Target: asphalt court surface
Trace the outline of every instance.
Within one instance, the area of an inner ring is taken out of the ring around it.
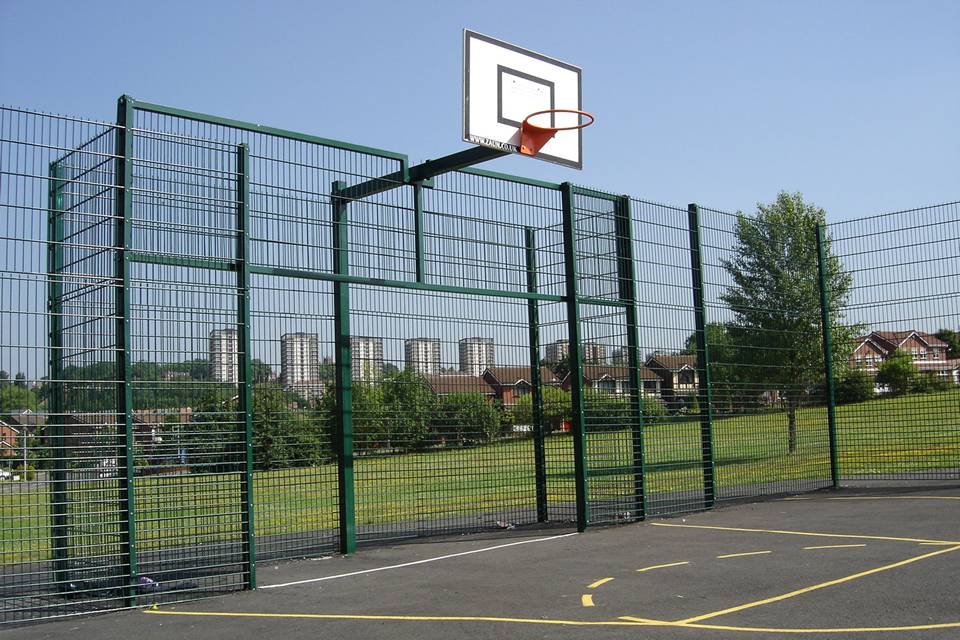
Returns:
[[[841,490],[725,507],[709,512],[575,534],[556,530],[506,532],[509,536],[473,536],[363,550],[358,555],[258,566],[259,590],[145,610],[60,620],[0,632],[0,637],[39,638],[238,638],[583,638],[727,639],[732,638],[960,638],[960,486],[903,490]]]

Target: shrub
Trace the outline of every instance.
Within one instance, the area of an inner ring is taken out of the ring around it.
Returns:
[[[919,372],[910,355],[898,349],[891,357],[880,363],[876,379],[878,384],[886,386],[891,394],[896,395],[904,394],[914,389]]]
[[[851,369],[844,374],[835,382],[835,399],[838,404],[848,404],[866,401],[875,396],[875,384],[872,376],[867,372],[861,369]]]

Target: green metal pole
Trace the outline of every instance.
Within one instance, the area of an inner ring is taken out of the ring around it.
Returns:
[[[712,385],[709,367],[710,363],[706,313],[704,300],[705,296],[704,287],[700,232],[699,206],[691,203],[688,207],[688,216],[690,251],[693,286],[693,302],[695,317],[697,352],[698,393],[700,406],[701,446],[704,494],[704,508],[712,508],[715,502],[715,467],[713,442]]]
[[[349,286],[348,282],[334,282],[334,293],[336,376],[336,416],[338,438],[339,536],[341,553],[353,553],[356,549],[355,502],[352,405],[352,361]],[[349,231],[347,209],[349,200],[340,195],[347,186],[345,182],[337,181],[332,184],[331,200],[333,215],[333,269],[335,274],[349,275],[349,260],[348,245]]]
[[[548,518],[545,446],[544,438],[542,381],[540,370],[540,337],[539,302],[531,298],[528,302],[528,321],[530,356],[533,441],[534,447],[537,517],[539,522],[546,522]],[[535,230],[527,226],[524,231],[525,239],[527,282],[527,292],[536,293],[538,288],[537,277],[536,246]]]
[[[250,173],[249,148],[245,143],[237,146],[237,194],[236,247],[237,263],[237,325],[239,356],[239,379],[238,410],[243,420],[245,466],[241,491],[244,515],[242,525],[246,567],[246,585],[248,589],[256,589],[256,551],[254,515],[253,402],[253,381],[251,343],[250,276],[248,268],[249,253],[249,195]]]
[[[822,339],[822,344],[824,363],[824,372],[826,381],[828,420],[828,432],[830,452],[830,463],[832,486],[839,489],[840,481],[837,434],[835,390],[835,380],[833,366],[832,330],[829,290],[827,279],[827,242],[825,230],[825,225],[819,223],[816,227],[816,239],[817,247]]]
[[[50,349],[48,385],[49,389],[49,412],[47,423],[51,436],[53,450],[51,499],[52,537],[55,577],[58,591],[65,591],[70,580],[68,567],[69,547],[69,536],[67,524],[67,506],[68,494],[66,480],[67,457],[63,421],[64,404],[63,399],[62,333],[63,259],[63,201],[61,177],[61,169],[58,163],[51,163],[49,168],[50,184],[48,195],[48,304]]]
[[[415,241],[416,282],[421,283],[425,283],[424,239],[422,198],[423,184],[418,182],[413,184],[414,223]]]
[[[577,529],[582,532],[587,528],[589,520],[588,485],[586,455],[586,440],[584,418],[584,397],[583,392],[581,334],[578,293],[577,252],[575,211],[573,201],[573,186],[567,181],[561,185],[563,220],[564,253],[568,338],[569,342],[569,374],[571,381],[572,423],[577,521]]]
[[[135,436],[133,422],[133,403],[131,325],[130,302],[131,292],[129,252],[132,245],[132,172],[134,101],[127,96],[122,96],[118,102],[117,153],[117,194],[115,266],[116,288],[116,345],[118,382],[118,422],[119,456],[123,461],[123,472],[120,477],[120,508],[122,512],[121,544],[123,559],[123,569],[127,579],[125,594],[125,606],[136,606],[136,587],[138,576],[136,526],[135,481]]]
[[[641,358],[638,340],[638,312],[636,302],[636,284],[634,264],[631,200],[627,195],[619,197],[616,208],[616,224],[619,288],[620,299],[625,303],[627,339],[628,363],[630,379],[630,422],[632,429],[632,458],[634,482],[634,503],[633,518],[643,520],[646,516],[646,494],[644,485],[645,469],[644,442],[643,389],[641,371]]]

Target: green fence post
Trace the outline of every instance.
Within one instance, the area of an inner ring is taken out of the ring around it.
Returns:
[[[334,294],[336,373],[336,421],[338,441],[339,529],[340,553],[353,553],[356,549],[355,504],[352,404],[352,356],[350,322],[349,284],[345,281],[336,281],[333,286]],[[333,270],[335,275],[344,277],[349,276],[349,255],[348,251],[349,231],[347,209],[349,201],[340,195],[349,186],[340,180],[332,184],[331,200],[333,219]]]
[[[827,397],[828,423],[828,433],[830,452],[831,481],[834,488],[840,488],[837,435],[835,391],[835,381],[833,367],[832,328],[829,293],[827,279],[826,239],[825,225],[819,223],[816,227],[816,240],[817,246],[822,342]]]
[[[425,283],[425,273],[423,216],[422,199],[423,184],[420,182],[412,184],[413,192],[414,218],[415,262],[416,282],[421,283]]]
[[[697,346],[697,359],[698,393],[700,407],[701,447],[704,490],[704,508],[711,508],[715,502],[715,466],[713,444],[712,386],[709,367],[710,363],[706,313],[700,231],[699,208],[697,204],[689,204],[688,209],[688,220],[695,320],[695,331]]]
[[[115,248],[117,377],[120,385],[118,392],[118,458],[124,460],[119,482],[120,508],[122,512],[121,551],[123,558],[123,570],[126,575],[125,606],[136,606],[136,587],[138,576],[136,526],[135,481],[135,435],[133,423],[133,405],[131,325],[130,303],[131,287],[129,254],[132,248],[132,173],[134,100],[123,95],[118,102],[117,143],[117,199]]]
[[[646,516],[646,499],[644,483],[645,466],[644,453],[643,380],[640,372],[641,360],[638,338],[639,323],[636,302],[636,285],[634,265],[631,199],[625,195],[619,198],[615,209],[618,265],[619,297],[625,304],[627,338],[628,364],[630,379],[630,414],[633,474],[634,478],[634,503],[633,518],[643,520]]]
[[[69,548],[68,543],[66,466],[67,462],[63,421],[62,326],[63,266],[63,201],[60,165],[55,162],[50,164],[49,171],[50,183],[48,193],[48,241],[47,245],[48,273],[48,304],[50,351],[48,384],[51,389],[47,424],[50,429],[53,453],[52,470],[52,483],[50,501],[52,524],[52,543],[56,586],[59,591],[65,591],[70,580],[68,566]]]
[[[571,382],[572,424],[577,520],[577,530],[583,532],[589,523],[588,498],[588,486],[586,456],[586,440],[584,418],[584,399],[583,395],[581,333],[578,293],[576,219],[573,198],[573,185],[567,181],[561,185],[563,225],[566,302],[569,348],[569,374]]]
[[[246,585],[248,589],[256,589],[256,554],[254,516],[253,414],[253,376],[252,371],[250,294],[249,253],[249,194],[250,174],[249,147],[241,143],[237,148],[237,217],[236,221],[237,325],[239,356],[239,378],[238,411],[243,420],[244,446],[244,474],[241,491],[244,514],[242,525],[244,552],[246,560]]]
[[[539,303],[536,299],[529,299],[527,303],[528,309],[528,320],[532,397],[532,422],[534,441],[537,515],[538,522],[548,521],[545,446],[543,424],[543,399],[540,360]],[[525,238],[527,283],[527,291],[536,295],[538,286],[537,279],[536,244],[534,228],[525,227]]]

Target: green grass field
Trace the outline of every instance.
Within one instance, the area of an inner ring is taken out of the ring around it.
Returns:
[[[475,517],[493,511],[535,508],[535,478],[532,439],[504,440],[475,448],[435,450],[379,457],[359,457],[355,462],[357,525],[388,527],[405,521]],[[887,475],[960,467],[960,389],[941,393],[880,399],[838,408],[841,476]],[[787,454],[787,419],[784,412],[716,419],[714,429],[718,487],[763,484],[830,477],[826,408],[814,407],[798,412],[799,449]],[[240,535],[240,474],[189,474],[138,478],[135,487],[139,544],[147,550],[234,537]],[[337,527],[336,466],[325,466],[263,472],[255,475],[256,531],[261,537]],[[699,422],[689,420],[651,424],[644,430],[648,496],[701,487]],[[22,490],[11,484],[0,485],[0,507],[3,515],[0,536],[0,564],[47,559],[50,546],[49,488]],[[630,489],[631,448],[629,431],[604,431],[587,435],[591,498],[624,496]],[[115,545],[119,528],[115,481],[72,483],[71,500],[88,505],[82,528],[88,533],[71,541],[76,545]],[[574,499],[572,439],[565,433],[546,437],[548,503],[569,505]]]

